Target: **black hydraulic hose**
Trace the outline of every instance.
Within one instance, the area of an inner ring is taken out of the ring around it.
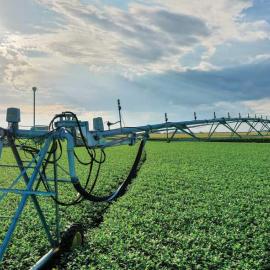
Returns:
[[[113,192],[107,196],[97,196],[91,194],[97,182],[101,166],[101,164],[105,162],[106,158],[106,155],[103,149],[101,149],[101,155],[99,160],[96,159],[96,151],[88,146],[85,138],[81,129],[79,121],[75,113],[69,112],[64,112],[64,113],[56,115],[52,120],[50,124],[50,132],[54,132],[53,126],[54,120],[60,117],[65,116],[68,114],[73,116],[73,119],[75,119],[84,145],[90,157],[90,161],[87,162],[80,160],[79,156],[74,152],[75,157],[79,163],[86,166],[89,165],[89,171],[86,183],[83,188],[81,184],[76,178],[73,184],[75,189],[79,192],[80,196],[73,201],[65,203],[60,201],[52,196],[53,200],[60,205],[67,206],[74,205],[80,202],[85,199],[96,202],[109,202],[114,200],[124,194],[128,185],[131,181],[136,175],[140,163],[146,140],[146,137],[141,141],[136,157],[128,176],[117,189],[115,192]],[[48,154],[47,160],[45,157],[45,163],[43,166],[43,170],[40,176],[40,180],[41,180],[46,190],[49,191],[49,187],[42,177],[44,177],[46,168],[48,164],[56,162],[61,158],[62,154],[62,146],[59,140],[54,144]],[[91,176],[93,166],[94,162],[98,164],[98,168],[93,182],[91,187],[88,192],[88,187]],[[51,162],[51,155],[57,151],[58,144],[60,148],[60,153],[59,157],[55,160]],[[30,147],[29,148],[25,147],[25,151],[29,152],[33,155],[38,149]]]
[[[94,153],[93,152],[93,157],[91,157],[90,161],[86,162],[81,160],[78,155],[75,151],[74,149],[74,155],[77,161],[82,165],[90,165],[94,160],[95,162],[100,164],[104,163],[106,159],[106,154],[104,150],[104,149],[101,148],[100,150],[102,155],[102,158],[97,162],[96,161],[96,153],[95,149],[93,149]]]
[[[143,139],[140,144],[135,160],[129,173],[129,174],[124,182],[119,186],[117,190],[110,194],[106,196],[99,196],[93,195],[85,189],[82,186],[78,179],[75,180],[73,184],[74,187],[84,199],[95,202],[110,202],[116,200],[116,199],[124,194],[128,185],[129,185],[132,180],[132,179],[136,177],[137,171],[139,165],[146,141],[147,140]]]
[[[77,126],[79,130],[80,135],[86,150],[87,150],[89,156],[97,163],[99,163],[100,161],[96,160],[95,157],[91,152],[92,149],[90,149],[83,134],[80,124],[79,120],[78,119],[76,114],[70,111],[67,111],[57,115],[51,120],[49,127],[49,129],[53,128],[53,124],[55,119],[68,115],[72,115],[75,120],[77,124]],[[102,159],[101,163],[103,163],[105,162],[105,158],[103,161]],[[106,157],[105,155],[104,157]]]
[[[37,153],[41,150],[40,149],[27,145],[16,145],[16,147],[20,147],[23,151],[31,154],[31,156],[34,152],[35,154]],[[57,142],[60,148],[60,153],[56,160],[57,161],[59,161],[61,159],[62,155],[62,145],[60,141],[61,140],[57,140]],[[53,144],[53,147],[48,152],[49,155],[52,154],[57,151],[57,144]],[[51,164],[53,164],[53,162],[49,161],[49,158],[48,161]],[[45,162],[47,162],[47,160],[48,159],[44,158]]]
[[[99,174],[101,167],[101,162],[100,164],[99,162],[98,167],[95,178],[90,189],[89,193],[91,193],[95,187],[96,185]],[[85,186],[86,186],[87,188],[88,184],[90,177],[86,180],[88,180]]]
[[[76,152],[75,151],[74,149],[74,155],[76,159],[80,164],[85,166],[90,165],[93,161],[92,157],[90,160],[90,161],[85,162],[85,161],[80,160],[80,159]]]

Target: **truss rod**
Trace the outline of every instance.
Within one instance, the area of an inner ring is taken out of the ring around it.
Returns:
[[[264,136],[260,133],[261,132],[257,130],[256,127],[258,123],[258,122],[253,126],[249,121],[245,122],[254,130],[259,134],[257,135]]]
[[[225,121],[220,124],[224,125],[226,127],[232,132],[240,138],[242,138],[241,135],[236,132],[230,125],[226,123],[226,121]]]

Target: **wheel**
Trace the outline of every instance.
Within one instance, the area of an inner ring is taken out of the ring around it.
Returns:
[[[67,252],[73,250],[78,247],[82,245],[83,245],[84,239],[84,232],[83,227],[82,225],[78,223],[74,223],[63,233],[60,245],[60,250],[64,252]]]

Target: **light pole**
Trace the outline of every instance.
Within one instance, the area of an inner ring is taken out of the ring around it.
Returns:
[[[169,141],[168,134],[168,127],[166,124],[166,133],[167,143]],[[164,117],[165,115],[165,122],[167,125],[168,121],[168,116],[166,112],[165,113]]]
[[[35,125],[36,111],[36,93],[37,89],[36,87],[32,87],[33,93],[33,126],[35,130]]]
[[[122,129],[122,118],[121,111],[122,107],[121,109],[120,99],[117,99],[118,109],[119,116],[119,120],[121,131]]]

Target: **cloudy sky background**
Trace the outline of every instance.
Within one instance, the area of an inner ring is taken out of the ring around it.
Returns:
[[[7,107],[21,107],[23,124],[27,125],[32,123],[32,86],[37,86],[38,124],[47,123],[54,114],[66,110],[72,110],[86,120],[101,115],[105,120],[117,120],[116,99],[121,99],[126,125],[132,125],[161,122],[164,118],[164,112],[167,112],[171,121],[192,119],[195,110],[200,118],[212,118],[214,110],[218,116],[225,116],[229,111],[232,115],[252,113],[268,115],[270,111],[270,0],[151,0],[145,1],[111,0],[0,0],[0,124],[5,126],[5,112]]]

